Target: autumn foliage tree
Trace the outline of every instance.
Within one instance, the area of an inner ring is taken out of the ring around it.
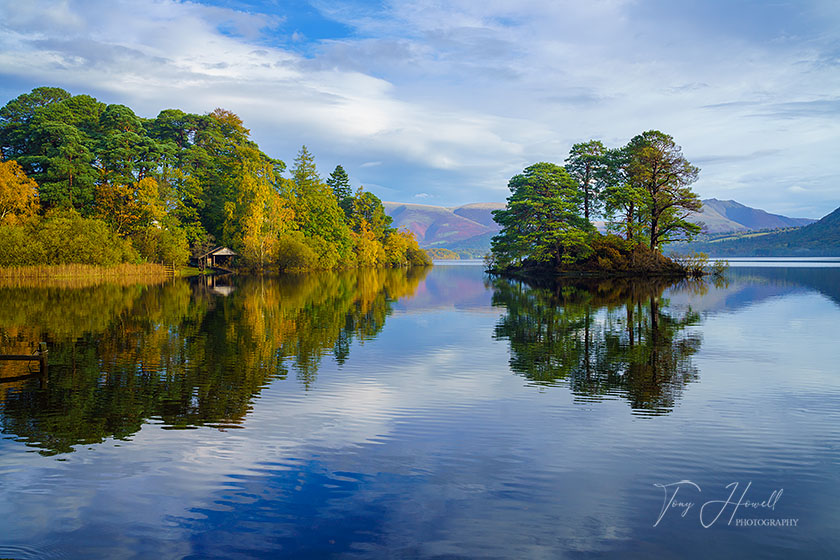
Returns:
[[[359,264],[386,266],[426,262],[414,238],[391,230],[380,200],[370,193],[351,193],[349,176],[339,164],[325,183],[320,179],[312,154],[303,146],[287,178],[285,163],[262,152],[239,116],[220,107],[202,116],[168,108],[153,118],[140,117],[124,104],[106,104],[86,95],[72,95],[61,88],[37,88],[8,102],[0,111],[0,223],[11,229],[32,217],[56,224],[85,224],[101,243],[102,231],[112,236],[118,251],[109,253],[108,264],[116,253],[127,259],[184,264],[190,253],[202,253],[214,245],[227,245],[241,255],[244,266],[256,270],[301,270],[355,267]],[[4,233],[15,254],[30,260],[40,253],[32,235],[21,227]]]
[[[14,161],[0,161],[0,224],[12,225],[27,221],[35,215],[39,207],[38,200],[38,186],[36,182],[28,177],[20,166]]]

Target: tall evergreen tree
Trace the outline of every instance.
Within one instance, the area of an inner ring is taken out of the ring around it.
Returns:
[[[331,187],[339,205],[348,217],[352,211],[352,197],[353,195],[348,175],[341,165],[337,165],[326,181],[327,185]]]
[[[655,250],[675,236],[685,236],[690,237],[700,231],[700,226],[686,220],[690,213],[700,211],[702,204],[697,194],[691,190],[690,185],[698,179],[699,169],[688,162],[671,136],[656,130],[651,130],[638,135],[631,140],[626,149],[628,154],[627,169],[630,183],[644,192],[644,216],[647,220],[650,249]]]
[[[310,240],[311,244],[318,254],[321,268],[331,268],[346,262],[350,258],[353,244],[343,211],[339,208],[338,203],[332,191],[321,179],[317,171],[313,157],[304,144],[299,152],[292,170],[293,186],[296,204],[295,210],[301,230]]]
[[[304,196],[318,189],[322,182],[315,165],[314,158],[305,145],[302,145],[300,150],[294,161],[294,166],[292,169],[292,177],[295,187],[295,194],[298,196]]]
[[[576,180],[583,194],[583,202],[584,218],[589,221],[600,205],[599,195],[602,189],[603,181],[603,172],[606,166],[604,158],[607,151],[603,143],[597,140],[591,140],[584,143],[574,144],[571,149],[565,167],[570,176]]]
[[[512,192],[505,210],[493,211],[494,218],[504,229],[492,239],[492,251],[498,262],[504,265],[527,260],[537,263],[547,263],[555,266],[571,261],[588,250],[588,232],[593,228],[580,214],[582,193],[564,168],[555,164],[542,162],[533,165],[511,179],[508,186]]]

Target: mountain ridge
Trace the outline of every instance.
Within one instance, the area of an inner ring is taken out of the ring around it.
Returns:
[[[480,236],[497,233],[501,228],[492,219],[492,211],[506,207],[503,203],[475,203],[454,207],[448,207],[411,203],[403,203],[383,201],[383,205],[387,214],[392,217],[394,227],[408,229],[414,233],[421,247],[445,247],[449,244],[461,242]]]
[[[480,257],[490,251],[490,239],[502,228],[492,220],[492,210],[505,209],[505,204],[491,202],[473,203],[450,207],[425,204],[384,201],[383,205],[387,214],[393,218],[393,227],[408,229],[415,234],[421,247],[428,248],[437,247],[449,249],[459,253],[462,257]],[[704,223],[704,232],[711,234],[797,227],[801,227],[818,221],[807,218],[793,218],[746,206],[733,200],[722,200],[712,198],[703,200],[702,212],[694,213],[688,219],[694,223]],[[603,231],[603,222],[594,222],[597,227]]]
[[[793,218],[777,214],[770,213],[763,210],[746,206],[733,200],[721,200],[714,198],[702,200],[703,207],[700,213],[692,213],[689,220],[696,223],[704,223],[704,232],[713,234],[730,232],[797,227],[802,227],[818,220],[807,218]]]
[[[758,256],[810,256],[815,257],[840,256],[840,207],[816,222],[791,231],[785,231],[757,236],[701,243],[695,242],[673,246],[671,250],[677,252],[697,251],[706,253],[713,257]]]

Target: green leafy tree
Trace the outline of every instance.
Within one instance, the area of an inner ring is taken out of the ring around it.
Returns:
[[[93,206],[96,172],[90,165],[94,158],[90,139],[77,128],[57,121],[48,121],[36,127],[35,132],[40,142],[39,155],[22,157],[20,161],[26,161],[36,172],[31,176],[40,184],[40,199],[45,208],[57,207],[76,208],[85,213],[90,212]]]
[[[8,102],[4,107],[0,108],[0,150],[4,159],[13,159],[32,154],[37,148],[32,145],[31,124],[39,109],[51,104],[60,102],[71,97],[69,93],[63,89],[51,87],[40,87],[27,94],[23,94]],[[27,173],[31,174],[33,169],[26,169]]]
[[[502,227],[502,231],[492,239],[492,249],[495,261],[503,266],[527,262],[558,265],[572,261],[588,252],[588,234],[593,228],[580,214],[582,193],[564,168],[555,164],[542,162],[533,165],[511,179],[508,186],[512,192],[505,210],[494,211],[494,218]]]
[[[322,181],[317,171],[316,165],[313,156],[305,145],[302,145],[294,161],[294,166],[292,170],[292,177],[294,184],[294,193],[299,197],[304,197],[316,191],[321,190]]]
[[[0,141],[3,153],[14,157],[23,168],[26,174],[38,182],[41,203],[47,208],[56,206],[73,207],[84,213],[91,212],[96,176],[92,163],[96,160],[95,139],[101,132],[99,120],[105,105],[86,95],[71,96],[66,92],[57,88],[39,88],[14,100],[0,110]]]
[[[377,238],[384,239],[385,236],[392,231],[391,224],[393,219],[386,214],[384,207],[380,199],[370,192],[364,190],[360,186],[355,195],[351,198],[352,208],[352,223],[354,231],[359,231],[363,223],[367,225]]]
[[[149,176],[160,178],[165,167],[165,161],[170,152],[167,147],[147,135],[141,119],[136,116],[131,109],[122,105],[108,105],[99,119],[102,132],[95,148],[96,158],[93,164],[100,174],[98,182],[106,182],[127,183],[140,180]]]
[[[671,136],[655,130],[650,130],[634,137],[627,146],[627,172],[630,184],[644,192],[644,216],[647,220],[650,249],[655,250],[675,237],[690,237],[699,232],[701,227],[686,220],[689,214],[700,210],[702,205],[698,195],[691,190],[690,185],[697,180],[699,169],[688,162]]]
[[[332,189],[320,180],[313,157],[306,147],[302,146],[292,170],[292,189],[295,200],[295,211],[300,229],[309,240],[311,246],[319,256],[319,267],[330,268],[349,262],[352,258],[353,243],[344,213],[339,206]]]
[[[181,224],[187,237],[191,244],[203,246],[212,235],[208,233],[202,220],[205,204],[205,187],[212,171],[212,158],[204,146],[196,143],[200,138],[197,131],[208,121],[208,117],[185,113],[179,110],[168,109],[163,111],[145,127],[152,139],[156,141],[161,154],[159,177],[164,195],[170,206],[170,212]]]
[[[631,183],[628,176],[627,167],[628,157],[626,149],[619,148],[607,150],[603,158],[605,165],[600,171],[604,187],[600,194],[609,231],[622,231],[628,241],[642,242],[642,226],[639,222],[640,212],[644,205],[644,192],[642,188]]]
[[[573,145],[567,158],[565,168],[571,177],[576,180],[582,192],[584,216],[585,220],[590,221],[591,215],[597,212],[600,205],[599,195],[603,187],[604,172],[606,165],[604,157],[607,151],[602,142],[595,140]]]

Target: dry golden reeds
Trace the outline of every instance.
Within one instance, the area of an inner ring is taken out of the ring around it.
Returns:
[[[105,283],[112,283],[123,285],[142,283],[161,283],[173,274],[163,265],[154,263],[134,264],[124,263],[110,267],[80,264],[23,266],[13,267],[0,267],[0,286],[12,287],[21,286],[64,287],[83,287]]]

